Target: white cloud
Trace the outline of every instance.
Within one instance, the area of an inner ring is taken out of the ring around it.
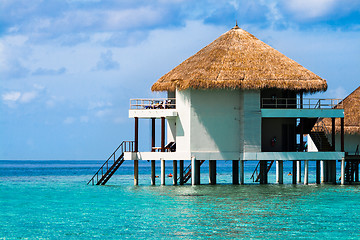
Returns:
[[[346,90],[342,87],[341,86],[337,87],[338,88],[328,90],[328,95],[334,98],[341,99],[345,98],[348,95]]]
[[[37,96],[37,92],[26,92],[22,94],[19,100],[19,102],[24,103],[28,103],[35,99]]]
[[[296,17],[304,19],[310,19],[314,18],[321,17],[329,13],[333,8],[335,6],[336,0],[286,0],[285,3],[289,10],[294,13]]]
[[[64,119],[63,123],[66,124],[71,124],[75,122],[75,118],[73,117],[68,117]]]
[[[87,123],[89,121],[89,117],[87,116],[81,116],[80,118],[80,122],[85,123]]]
[[[15,92],[15,91],[13,92],[9,92],[2,95],[3,102],[4,101],[8,101],[15,102],[20,99],[21,93],[19,92]]]

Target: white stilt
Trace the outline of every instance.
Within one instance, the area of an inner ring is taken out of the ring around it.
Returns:
[[[281,160],[277,160],[276,163],[276,182],[279,184],[283,184],[283,161]]]
[[[308,183],[308,160],[305,160],[304,163],[304,185],[307,185]]]
[[[240,184],[243,185],[244,183],[244,160],[240,160],[240,167],[239,165],[240,169]]]
[[[173,160],[173,185],[177,185],[177,160]]]
[[[345,160],[346,159],[342,158],[341,163],[341,185],[344,185],[345,183]]]
[[[300,183],[301,183],[301,161],[299,161],[301,160],[297,161],[297,182]]]
[[[165,161],[164,159],[160,159],[161,163],[161,185],[165,185]]]
[[[195,157],[192,157],[191,160],[191,179],[192,185],[196,185],[196,171],[197,173],[196,166],[196,161]]]
[[[321,183],[324,183],[325,181],[325,164],[324,160],[321,160],[320,162],[320,166],[321,176],[320,174],[321,179]]]

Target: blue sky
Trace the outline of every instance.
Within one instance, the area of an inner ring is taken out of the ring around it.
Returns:
[[[125,1],[99,0],[0,0],[0,159],[18,160],[23,159],[61,159],[65,160],[88,159],[105,159],[122,140],[133,140],[133,120],[128,118],[129,98],[162,97],[161,93],[152,93],[149,88],[157,79],[232,27],[237,19],[240,26],[286,55],[327,80],[329,88],[325,94],[315,96],[343,98],[360,85],[360,0],[281,0],[197,1],[175,0],[142,1],[132,0]],[[148,121],[140,120],[140,130],[147,138],[150,127]]]

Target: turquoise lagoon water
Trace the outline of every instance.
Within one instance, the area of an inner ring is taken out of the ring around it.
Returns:
[[[170,186],[172,179],[169,178],[166,186],[150,186],[150,163],[140,162],[140,186],[133,186],[131,162],[125,163],[106,186],[87,186],[86,183],[102,162],[95,161],[0,161],[0,239],[145,239],[236,239],[240,238],[251,239],[257,238],[270,239],[298,238],[309,239],[356,239],[360,238],[359,208],[360,186],[320,185],[312,184],[308,186],[287,184],[283,185],[270,184],[264,185],[253,184],[249,179],[255,163],[246,163],[246,180],[249,184],[242,186],[230,185],[231,175],[231,162],[218,162],[218,185],[182,186]],[[207,165],[202,167],[202,184],[207,182]],[[274,172],[270,173],[269,182],[274,182]],[[290,171],[290,164],[284,164],[285,171]],[[285,182],[289,183],[292,177],[285,175]],[[172,168],[169,162],[167,172],[171,174]],[[310,170],[314,170],[312,164]]]

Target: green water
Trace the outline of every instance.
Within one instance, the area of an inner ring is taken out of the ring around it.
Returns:
[[[5,174],[11,167],[2,167],[0,179],[0,239],[87,239],[91,238],[106,239],[169,239],[231,239],[244,238],[249,239],[258,238],[283,239],[308,238],[325,239],[360,239],[359,206],[360,186],[318,185],[255,185],[235,186],[228,184],[212,186],[208,185],[192,186],[151,186],[147,184],[149,176],[143,176],[140,180],[141,186],[132,186],[131,174],[127,172],[116,176],[108,186],[90,186],[84,185],[90,176],[83,173],[94,169],[85,164],[81,165],[53,166],[39,171],[39,167],[20,167],[10,174]],[[221,177],[231,179],[230,170],[224,169]],[[69,174],[62,174],[66,168]]]

